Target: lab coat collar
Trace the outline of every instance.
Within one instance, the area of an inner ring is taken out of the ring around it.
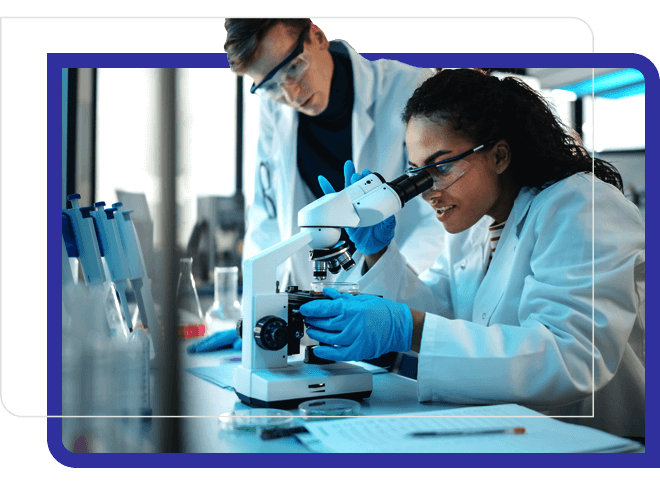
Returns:
[[[366,59],[361,56],[346,42],[342,40],[337,40],[347,47],[353,71],[354,99],[352,122],[352,139],[353,159],[358,171],[362,170],[364,166],[369,165],[369,158],[363,158],[367,139],[374,129],[374,87],[375,77],[373,68]]]
[[[367,60],[359,54],[346,42],[342,40],[337,40],[347,47],[353,71],[354,88],[359,88],[360,92],[355,92],[355,101],[354,108],[359,105],[359,109],[366,110],[372,107],[374,100],[374,85],[375,77],[373,69]]]
[[[520,191],[514,202],[511,212],[508,217],[497,248],[494,254],[488,270],[475,295],[472,320],[479,324],[488,325],[493,314],[502,297],[510,276],[514,267],[514,261],[516,257],[516,251],[521,232],[526,220],[529,210],[538,190],[533,188],[524,187]],[[487,230],[483,237],[486,243],[485,248],[483,266],[487,266],[488,258],[490,251],[487,239],[488,235]]]
[[[511,211],[508,217],[499,242],[498,249],[503,242],[509,244],[516,245],[519,239],[527,217],[530,208],[533,200],[538,193],[538,189],[527,187],[523,187],[518,194],[515,200]],[[495,255],[498,255],[496,250]]]
[[[515,227],[515,235],[517,240],[520,235],[533,200],[538,193],[538,189],[529,187],[523,187],[520,191],[514,202],[511,212],[508,217],[506,225],[510,225],[511,227]]]

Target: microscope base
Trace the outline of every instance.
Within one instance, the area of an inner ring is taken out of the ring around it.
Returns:
[[[237,395],[242,402],[251,407],[264,408],[287,409],[295,409],[303,402],[315,399],[319,399],[332,397],[355,400],[357,401],[370,397],[371,391],[366,392],[337,395],[331,395],[294,399],[283,401],[271,401],[273,402],[259,400],[254,398],[250,398],[244,395],[237,393]]]
[[[249,406],[284,409],[296,408],[302,401],[332,397],[359,400],[369,397],[373,388],[372,373],[361,367],[347,363],[340,362],[327,365],[313,365],[298,361],[290,363],[285,367],[275,369],[247,370],[240,366],[234,371],[234,388],[239,399]]]

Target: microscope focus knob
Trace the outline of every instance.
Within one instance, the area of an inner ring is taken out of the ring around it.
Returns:
[[[274,351],[279,350],[286,346],[288,342],[288,329],[286,321],[280,318],[273,316],[267,316],[260,319],[255,326],[254,331],[255,341],[259,347],[266,350],[270,350]]]

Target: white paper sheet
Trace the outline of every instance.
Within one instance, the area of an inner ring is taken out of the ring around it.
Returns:
[[[328,421],[305,423],[306,427],[312,436],[318,440],[324,448],[334,452],[357,453],[409,452],[414,453],[496,453],[521,452],[532,453],[611,452],[634,451],[640,447],[637,443],[587,427],[563,423],[518,405],[482,406],[417,414],[381,417],[357,417]],[[525,434],[495,434],[468,436],[414,437],[409,436],[411,432],[474,429],[509,428],[525,426]]]

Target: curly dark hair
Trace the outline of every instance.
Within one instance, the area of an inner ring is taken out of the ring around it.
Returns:
[[[243,71],[252,64],[255,55],[259,44],[269,30],[278,24],[284,24],[296,38],[305,33],[305,41],[309,42],[309,29],[312,21],[308,18],[270,18],[260,19],[250,18],[246,19],[236,18],[227,18],[224,25],[227,32],[227,38],[224,46],[230,67],[235,72]]]
[[[401,119],[407,124],[412,117],[425,117],[434,121],[447,119],[454,130],[463,134],[480,144],[492,140],[506,139],[511,149],[511,162],[509,168],[520,185],[542,189],[575,173],[582,172],[592,172],[592,158],[582,145],[580,139],[555,116],[545,98],[516,77],[497,78],[477,69],[439,70],[417,89],[407,103]],[[622,178],[613,165],[600,159],[594,159],[593,171],[597,177],[623,191]]]

